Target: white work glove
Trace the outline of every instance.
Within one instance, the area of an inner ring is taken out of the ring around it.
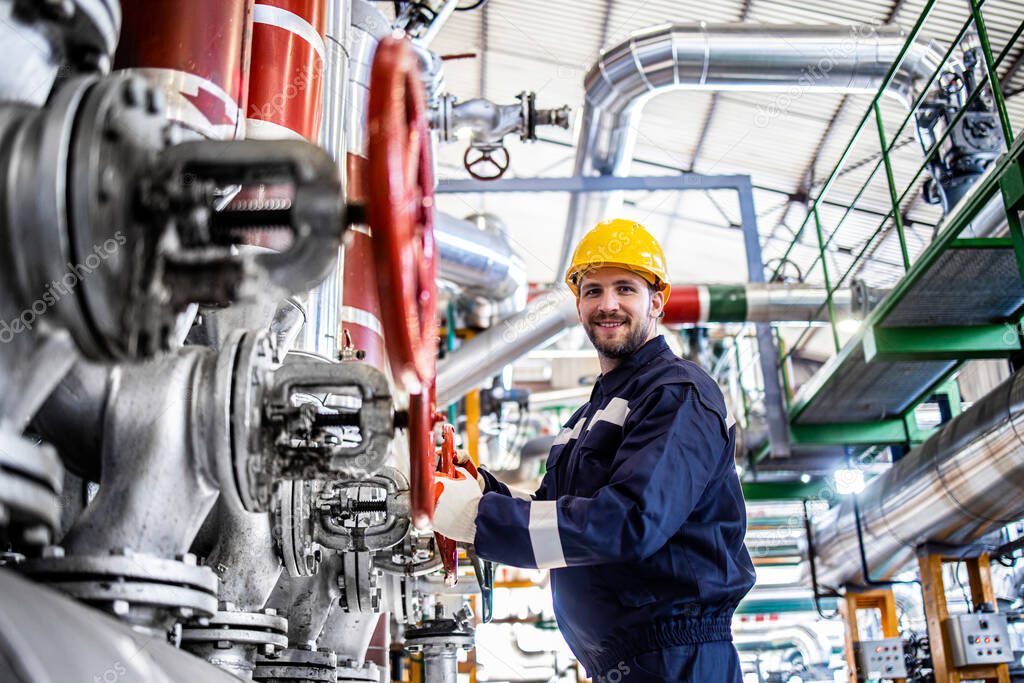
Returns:
[[[453,540],[469,543],[474,541],[476,530],[476,519],[478,506],[483,494],[479,485],[473,481],[468,472],[462,467],[456,467],[455,478],[443,473],[435,473],[435,507],[433,521],[434,531]]]
[[[457,449],[455,453],[454,462],[457,466],[463,466],[472,461],[468,451],[463,449]],[[476,479],[481,491],[486,493],[486,480],[479,472],[479,467],[477,467],[478,473]]]

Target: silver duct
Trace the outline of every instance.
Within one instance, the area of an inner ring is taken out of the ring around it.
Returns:
[[[437,382],[437,406],[445,406],[460,398],[471,389],[480,386],[501,368],[552,338],[577,320],[575,301],[565,288],[559,288],[538,296],[521,311],[464,343],[450,356],[438,363]]]
[[[1024,516],[1024,374],[1019,371],[876,479],[858,498],[865,553],[872,580],[888,578],[912,559],[915,549],[924,542],[940,542],[953,545],[971,542]],[[832,509],[814,528],[819,580],[823,585],[834,586],[862,581],[855,515],[850,499]]]
[[[747,307],[746,322],[826,322],[830,320],[827,304],[827,293],[824,288],[772,283],[745,283]],[[846,317],[859,313],[859,309],[855,306],[853,289],[839,289],[832,293],[833,305],[837,318]]]
[[[346,157],[348,149],[346,126],[346,109],[349,68],[349,48],[351,32],[351,4],[346,0],[332,0],[326,3],[324,72],[323,77],[323,116],[319,142],[339,166],[342,179],[342,197],[346,191]],[[339,245],[334,263],[326,279],[308,295],[306,308],[308,312],[301,349],[336,359],[342,343],[340,337],[340,312],[342,304],[342,251]]]
[[[524,265],[519,257],[515,255],[507,237],[507,229],[501,220],[490,214],[476,214],[463,219],[438,211],[435,215],[434,228],[438,260],[438,278],[464,290],[467,295],[500,301],[512,296],[522,289],[525,293],[526,274]]]
[[[900,28],[893,26],[762,26],[738,24],[709,25],[703,24],[667,24],[636,32],[627,40],[604,52],[585,77],[586,101],[581,120],[575,175],[623,175],[632,158],[640,110],[653,95],[672,89],[781,91],[791,88],[820,88],[839,93],[872,93],[877,90],[906,40]],[[566,272],[574,246],[587,228],[609,217],[609,194],[580,193],[572,195],[558,274]],[[905,99],[911,95],[916,79],[929,77],[940,64],[941,54],[923,42],[912,43],[887,93]]]

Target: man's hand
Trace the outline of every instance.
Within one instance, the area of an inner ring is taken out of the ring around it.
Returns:
[[[435,474],[435,507],[433,525],[436,532],[453,540],[472,543],[476,532],[476,521],[477,510],[482,494],[481,488],[473,482],[468,472],[463,467],[456,467],[455,477],[440,472]]]

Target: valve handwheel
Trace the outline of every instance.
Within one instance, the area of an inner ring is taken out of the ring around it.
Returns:
[[[433,186],[432,163],[422,84],[419,79],[417,60],[408,40],[389,37],[380,42],[372,63],[368,107],[368,166],[369,186],[367,216],[372,233],[385,340],[393,376],[400,387],[408,393],[426,395],[426,386],[432,384],[436,367],[437,326],[436,321],[436,251],[433,233]]]
[[[445,583],[450,587],[456,585],[458,576],[458,549],[455,541],[435,532],[435,536],[445,573]],[[455,476],[455,458],[456,454],[454,426],[449,423],[443,423],[441,427],[442,434],[441,459],[437,470],[451,476]],[[465,467],[470,471],[472,476],[476,477],[476,469],[470,461]]]
[[[436,464],[436,455],[434,426],[437,420],[435,409],[434,391],[432,382],[425,392],[409,395],[409,419],[408,430],[410,461],[410,476],[411,516],[414,527],[420,530],[428,529],[432,521],[434,506],[434,475]]]

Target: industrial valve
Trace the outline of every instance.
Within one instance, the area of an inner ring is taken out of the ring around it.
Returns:
[[[522,141],[533,141],[537,139],[536,130],[538,126],[547,125],[568,129],[570,125],[570,110],[568,106],[552,109],[538,109],[535,103],[536,93],[524,91],[517,96],[518,104],[499,105],[481,97],[459,103],[456,97],[447,93],[440,97],[437,107],[431,112],[431,127],[439,131],[442,140],[448,142],[456,140],[461,130],[470,130],[470,146],[466,149],[463,160],[466,170],[477,180],[493,180],[502,177],[509,167],[510,159],[509,153],[503,142],[505,136],[517,133]]]
[[[944,213],[948,214],[1000,152],[1003,141],[994,109],[980,95],[971,102],[967,102],[967,94],[975,89],[984,72],[981,48],[975,47],[964,52],[962,65],[943,72],[939,80],[938,93],[922,103],[916,116],[916,121],[922,148],[926,152],[939,144],[940,154],[930,155],[928,166],[931,176],[926,180],[922,197],[927,203],[942,205]],[[947,130],[948,140],[940,144]]]

